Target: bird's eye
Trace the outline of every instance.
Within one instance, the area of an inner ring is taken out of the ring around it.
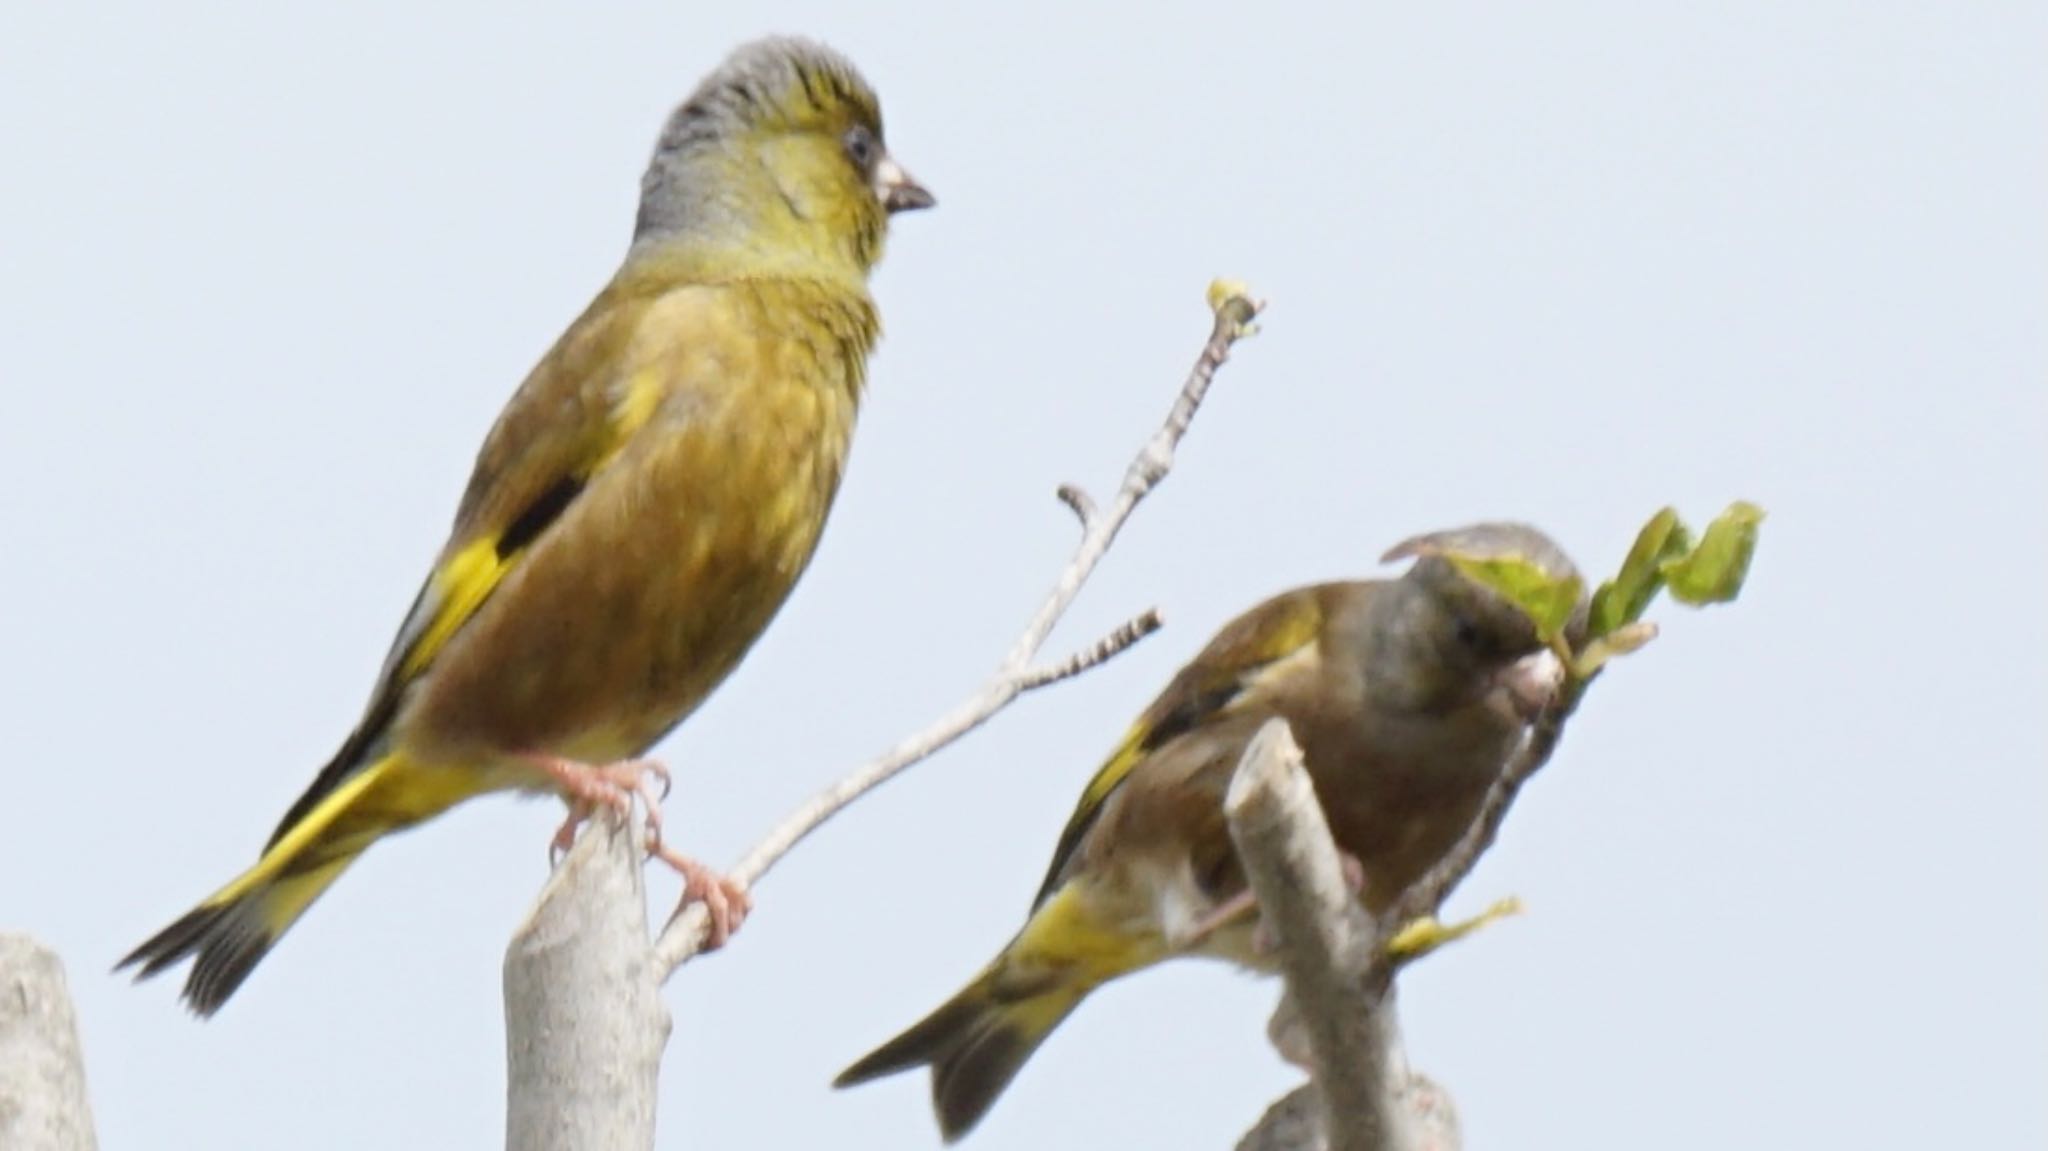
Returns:
[[[1484,638],[1477,624],[1468,617],[1460,616],[1453,621],[1453,634],[1459,644],[1469,650],[1478,650],[1482,645]]]
[[[857,125],[846,132],[844,139],[844,146],[847,154],[854,164],[864,172],[870,171],[879,158],[880,149],[873,133],[864,126]]]

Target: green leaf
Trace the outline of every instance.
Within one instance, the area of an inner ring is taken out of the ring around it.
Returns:
[[[1638,651],[1657,636],[1658,630],[1655,624],[1649,621],[1636,620],[1623,624],[1607,634],[1593,639],[1574,657],[1570,668],[1572,676],[1580,681],[1589,680],[1614,659]]]
[[[1664,561],[1658,567],[1673,597],[1682,603],[1695,606],[1734,601],[1740,592],[1754,552],[1764,511],[1754,504],[1739,500],[1708,525],[1698,544],[1687,553]]]
[[[1442,555],[1467,577],[1492,590],[1515,605],[1531,619],[1541,640],[1547,644],[1555,642],[1570,619],[1583,591],[1583,582],[1576,574],[1559,579],[1534,562],[1520,556],[1473,556],[1447,550]]]
[[[1641,529],[1618,575],[1600,585],[1591,602],[1588,635],[1596,640],[1639,618],[1665,584],[1663,564],[1685,554],[1692,547],[1691,534],[1679,519],[1675,509],[1666,506]]]

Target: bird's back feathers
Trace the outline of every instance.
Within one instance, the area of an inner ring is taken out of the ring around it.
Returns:
[[[1188,664],[1148,706],[1113,753],[1086,784],[1075,809],[1061,835],[1033,905],[1041,904],[1056,890],[1072,858],[1111,796],[1145,756],[1242,701],[1261,671],[1315,643],[1325,622],[1325,603],[1339,585],[1315,585],[1277,595],[1226,624],[1197,657]]]

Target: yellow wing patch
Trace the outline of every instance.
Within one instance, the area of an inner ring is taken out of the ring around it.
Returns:
[[[1043,904],[1056,888],[1060,872],[1108,799],[1150,752],[1237,705],[1262,670],[1316,642],[1324,620],[1315,589],[1303,589],[1269,600],[1228,624],[1176,678],[1133,725],[1113,753],[1088,782],[1063,832],[1033,907]]]
[[[498,584],[516,556],[500,557],[495,538],[478,539],[456,553],[433,576],[435,610],[432,617],[413,642],[400,669],[398,680],[407,683],[432,662],[449,639],[488,597]]]
[[[619,392],[601,443],[587,465],[549,488],[500,532],[477,538],[454,553],[430,578],[432,616],[421,624],[398,668],[397,683],[409,682],[432,663],[449,640],[484,603],[546,525],[562,513],[590,478],[611,462],[633,435],[651,420],[667,393],[665,374],[653,365],[635,372]]]

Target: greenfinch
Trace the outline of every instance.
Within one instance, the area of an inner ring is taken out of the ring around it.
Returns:
[[[1386,908],[1444,854],[1468,827],[1536,712],[1556,688],[1563,668],[1520,609],[1462,574],[1445,556],[1520,556],[1559,578],[1576,572],[1556,543],[1524,524],[1490,523],[1411,539],[1385,557],[1417,559],[1400,578],[1310,585],[1276,596],[1227,624],[1149,706],[1082,792],[1023,928],[966,988],[918,1023],[850,1067],[834,1083],[840,1088],[929,1064],[936,1117],[945,1141],[956,1141],[981,1119],[1038,1046],[1086,996],[1106,982],[1181,954],[1209,955],[1270,972],[1278,961],[1254,925],[1248,888],[1222,812],[1225,789],[1255,731],[1274,716],[1291,724],[1338,847],[1353,861],[1363,903],[1375,910]]]
[[[636,758],[689,715],[734,668],[778,611],[813,554],[840,481],[880,324],[867,284],[892,214],[935,203],[888,153],[877,96],[848,60],[826,47],[797,39],[766,39],[736,49],[667,120],[644,175],[633,238],[619,270],[526,378],[485,438],[447,541],[397,634],[358,726],[282,820],[256,864],[122,960],[145,978],[193,956],[182,997],[198,1015],[215,1013],[306,909],[373,842],[489,791],[518,790],[562,793],[572,804],[558,847],[594,804],[626,808],[663,769]],[[743,891],[663,847],[688,880],[687,896],[712,904],[714,941],[723,940],[746,909]]]

